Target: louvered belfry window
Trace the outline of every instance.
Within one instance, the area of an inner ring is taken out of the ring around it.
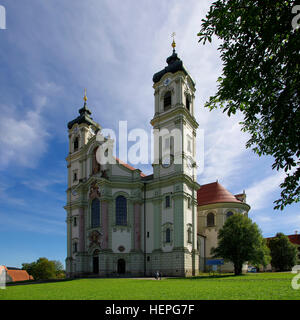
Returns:
[[[189,112],[190,110],[190,100],[188,96],[186,98],[186,107]]]
[[[79,140],[77,136],[74,141],[74,151],[77,151],[79,147]]]
[[[165,111],[171,108],[171,104],[172,100],[171,97],[171,93],[169,90],[164,96],[164,111]]]

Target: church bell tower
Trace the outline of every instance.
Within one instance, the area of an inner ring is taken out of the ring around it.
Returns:
[[[172,45],[173,49],[173,53],[166,61],[168,65],[162,70],[153,76],[155,101],[154,116],[151,122],[154,132],[154,160],[153,164],[154,170],[154,177],[159,177],[171,173],[181,173],[189,176],[192,180],[196,173],[196,131],[198,124],[194,116],[195,83],[175,51],[176,45],[174,39]]]
[[[167,188],[160,187],[156,192],[160,195],[162,200],[161,211],[161,222],[165,219],[164,212],[170,201],[173,218],[169,221],[173,220],[173,252],[179,261],[177,274],[181,276],[194,275],[198,269],[197,226],[197,202],[196,196],[199,185],[196,181],[197,176],[196,167],[196,132],[198,124],[194,116],[195,83],[181,60],[176,53],[176,44],[174,38],[172,45],[173,50],[172,55],[167,58],[167,67],[153,75],[153,84],[155,101],[154,106],[154,116],[151,121],[154,137],[154,159],[153,163],[154,179],[159,180],[161,185]],[[168,194],[165,190],[170,190]]]

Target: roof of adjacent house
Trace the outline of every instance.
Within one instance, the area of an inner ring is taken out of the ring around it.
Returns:
[[[290,235],[287,235],[287,236],[289,239],[291,243],[298,245],[300,245],[300,234],[294,234]],[[276,236],[272,237],[267,237],[266,240],[268,240],[276,238]]]
[[[32,276],[28,274],[26,270],[16,269],[18,268],[14,268],[8,267],[10,268],[5,267],[7,275],[11,280],[13,282],[20,281],[33,280],[33,278]]]
[[[218,182],[215,182],[203,185],[198,189],[197,194],[197,198],[198,206],[201,206],[216,203],[241,203],[243,202],[239,200]]]
[[[300,234],[295,234],[291,235],[288,235],[288,237],[291,243],[292,242],[294,244],[300,245]]]

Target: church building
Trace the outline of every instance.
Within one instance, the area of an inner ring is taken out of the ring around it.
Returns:
[[[250,207],[246,202],[246,194],[233,195],[217,182],[199,186],[197,182],[196,147],[196,133],[198,126],[194,113],[195,83],[175,51],[175,43],[173,40],[173,53],[166,61],[168,66],[153,75],[154,103],[153,117],[151,123],[154,131],[159,133],[159,139],[154,140],[155,155],[153,165],[153,174],[147,175],[116,158],[114,163],[99,164],[97,152],[103,142],[112,147],[104,151],[111,154],[114,141],[108,137],[102,136],[100,125],[92,119],[85,94],[84,105],[79,111],[79,116],[68,123],[69,145],[69,153],[66,159],[68,171],[67,203],[65,207],[67,214],[67,247],[66,270],[68,277],[77,277],[89,275],[96,275],[105,277],[116,276],[152,276],[157,269],[165,276],[193,276],[206,269],[206,262],[210,258],[210,249],[216,246],[218,230],[222,227],[227,217],[238,212],[247,215]],[[172,133],[176,130],[180,132],[179,150],[176,146]],[[232,265],[224,264],[221,271],[232,271]]]

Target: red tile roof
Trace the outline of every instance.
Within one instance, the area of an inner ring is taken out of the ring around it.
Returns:
[[[295,234],[291,235],[287,235],[287,236],[289,239],[291,243],[298,245],[300,245],[300,234]],[[267,241],[273,239],[277,237],[275,236],[273,237],[269,237],[265,238]]]
[[[223,187],[220,183],[216,182],[208,184],[204,185],[203,185],[198,189],[197,194],[197,201],[199,206],[216,203],[242,203],[236,197]]]
[[[292,235],[288,235],[288,237],[291,243],[292,242],[294,244],[300,245],[300,234],[296,234]]]
[[[124,162],[118,158],[117,157],[115,158],[117,162],[118,163],[127,168],[133,171],[137,170],[137,169]],[[146,176],[145,174],[141,172],[140,175],[140,176],[144,177]]]
[[[11,282],[21,281],[32,280],[33,280],[33,278],[32,276],[28,274],[26,270],[18,270],[8,269],[5,267],[7,275]]]

